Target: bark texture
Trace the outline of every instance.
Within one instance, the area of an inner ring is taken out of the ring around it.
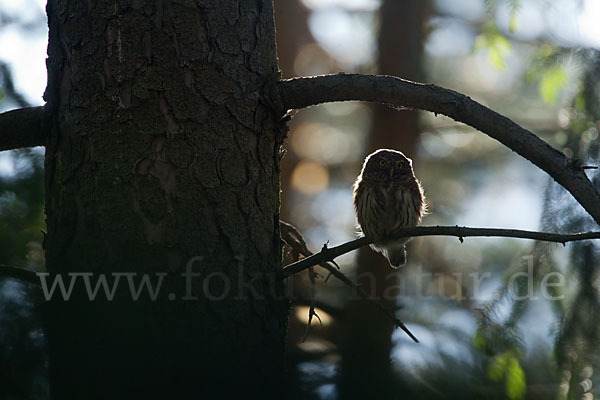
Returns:
[[[145,273],[154,287],[166,273],[156,301],[151,300],[145,288],[138,301],[133,301],[127,279],[121,278],[113,301],[106,301],[102,291],[90,302],[81,279],[67,302],[55,294],[44,310],[50,353],[50,377],[53,399],[160,398],[222,398],[227,395],[261,393],[266,399],[280,395],[287,303],[281,300],[282,283],[273,278],[280,264],[279,217],[279,155],[281,128],[271,109],[259,101],[262,86],[278,79],[271,1],[125,1],[103,0],[93,1],[50,0],[47,8],[50,25],[47,100],[52,119],[46,153],[47,268],[51,275],[90,271],[92,288],[100,274],[137,273],[133,280],[137,286]],[[181,276],[190,260],[195,260],[191,287]]]

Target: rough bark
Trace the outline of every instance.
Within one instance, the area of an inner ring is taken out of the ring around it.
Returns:
[[[53,399],[164,398],[223,398],[230,395],[261,393],[264,398],[280,396],[287,303],[281,300],[282,285],[272,278],[280,264],[279,220],[278,216],[280,127],[272,111],[258,100],[263,85],[278,78],[271,1],[85,1],[50,0],[47,8],[50,26],[47,101],[52,118],[46,152],[47,268],[51,275],[91,271],[93,287],[99,274],[136,272],[136,286],[145,273],[156,286],[157,275],[166,273],[156,302],[144,294],[134,302],[125,278],[120,281],[114,301],[103,301],[103,292],[90,302],[80,280],[68,302],[55,295],[44,309],[50,356],[50,380]],[[182,276],[188,262],[195,259],[193,270],[203,275],[192,279],[191,294]],[[198,300],[181,299],[190,294]]]

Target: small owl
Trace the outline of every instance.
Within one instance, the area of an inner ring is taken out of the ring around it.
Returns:
[[[380,149],[369,155],[365,160],[360,174],[354,183],[354,206],[357,217],[357,221],[363,233],[374,241],[370,248],[381,253],[386,257],[393,268],[397,268],[406,264],[406,252],[405,245],[409,239],[403,238],[389,241],[387,237],[400,227],[413,227],[420,223],[426,207],[422,187],[414,175],[412,167],[412,160],[404,156],[402,152],[389,149]]]

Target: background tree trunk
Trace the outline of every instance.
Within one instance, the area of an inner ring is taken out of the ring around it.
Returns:
[[[295,60],[303,46],[314,41],[308,26],[309,11],[300,0],[274,0],[278,63],[283,78],[290,78],[298,75],[294,70]],[[282,190],[281,195],[281,220],[293,223],[293,215],[291,215],[292,193],[290,185],[292,173],[301,160],[294,151],[287,150],[285,156],[281,161],[281,171],[280,178]],[[304,120],[304,113],[298,113],[290,123],[290,132]]]
[[[114,301],[103,301],[102,290],[95,300],[89,302],[81,276],[68,302],[55,294],[44,309],[50,359],[50,379],[53,399],[91,399],[195,396],[262,393],[264,399],[282,394],[283,355],[287,303],[281,299],[282,285],[273,278],[280,265],[280,243],[278,226],[279,152],[282,131],[269,108],[259,102],[260,90],[266,82],[278,79],[271,1],[150,2],[101,0],[94,2],[50,0],[47,8],[50,26],[47,101],[52,115],[46,155],[47,270],[53,275],[74,272],[92,272],[92,288],[100,274],[135,272],[134,282],[137,287],[145,273],[154,287],[159,281],[157,274],[167,273],[155,302],[150,299],[145,288],[139,300],[133,302],[127,280],[122,276]],[[190,293],[182,276],[190,259],[201,276],[193,278]]]
[[[355,299],[347,303],[345,315],[349,316],[341,342],[342,364],[339,389],[342,398],[371,398],[375,392],[382,398],[396,398],[398,394],[396,384],[400,381],[393,377],[390,359],[392,347],[392,334],[395,328],[394,323],[382,313],[375,311],[373,305],[362,299]],[[380,11],[380,28],[378,44],[378,74],[398,76],[410,80],[422,81],[423,23],[425,19],[427,2],[416,0],[383,0]],[[380,104],[373,104],[373,123],[369,139],[369,153],[380,148],[393,148],[401,151],[411,158],[415,156],[419,133],[417,111],[397,111]],[[383,298],[385,293],[398,285],[398,272],[391,269],[386,259],[367,248],[361,248],[358,253],[357,266],[358,283],[372,295],[379,298],[391,308],[397,307],[395,299]],[[369,289],[375,287],[374,293]]]

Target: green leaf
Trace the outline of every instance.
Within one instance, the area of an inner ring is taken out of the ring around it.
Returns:
[[[488,51],[488,62],[494,67],[499,70],[501,70],[505,68],[506,64],[504,60],[504,58],[501,52],[496,48],[490,48]]]
[[[510,13],[509,20],[509,25],[508,25],[510,34],[511,33],[515,33],[517,29],[517,12],[513,11]]]
[[[565,69],[561,66],[555,65],[545,70],[541,78],[539,85],[539,93],[542,100],[548,104],[554,104],[558,97],[559,92],[567,84],[567,75]]]
[[[516,31],[517,27],[517,15],[519,10],[521,6],[521,1],[519,0],[508,0],[508,6],[510,11],[509,18],[509,29],[510,33],[514,33]]]
[[[492,37],[492,42],[494,47],[498,48],[500,51],[505,52],[509,52],[511,49],[511,45],[509,40],[504,36],[499,33],[495,33]]]
[[[478,328],[476,333],[473,339],[473,344],[476,348],[480,350],[484,350],[487,345],[487,341],[483,332],[481,328]]]
[[[519,363],[518,359],[514,356],[510,356],[507,367],[506,376],[506,392],[509,399],[514,400],[519,400],[524,398],[526,391],[526,383],[525,374]]]
[[[489,379],[494,382],[499,382],[504,377],[507,370],[510,354],[507,352],[496,355],[493,357],[493,361],[488,368],[487,374]]]
[[[499,32],[497,26],[490,26],[485,28],[483,32],[475,38],[474,51],[478,52],[479,51],[487,50],[487,58],[491,65],[500,70],[505,68],[506,64],[504,59],[505,55],[509,53],[511,49],[511,45],[509,40]]]

